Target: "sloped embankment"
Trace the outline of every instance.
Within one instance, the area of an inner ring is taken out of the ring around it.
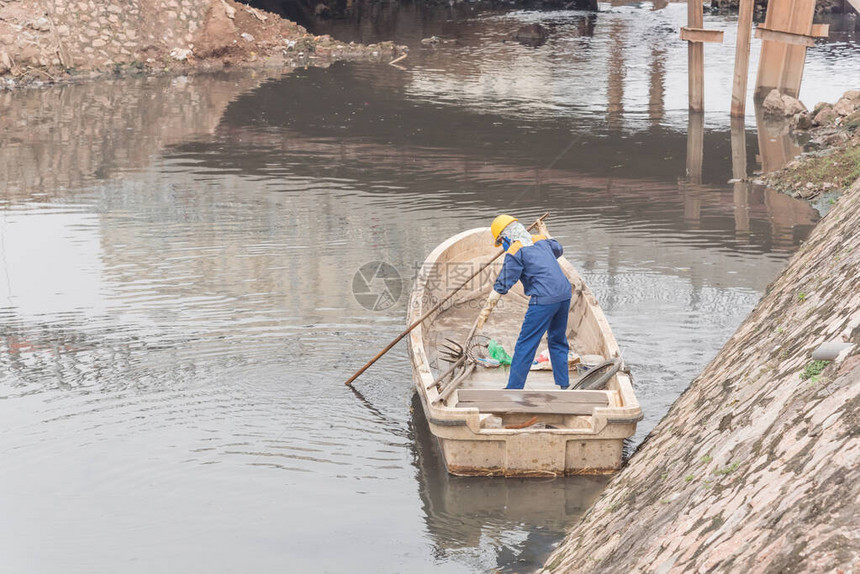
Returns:
[[[860,181],[856,182],[823,219],[750,316],[674,406],[594,506],[547,561],[543,572],[806,572],[855,571],[860,560],[860,419]],[[827,364],[811,362],[811,353],[824,341],[854,342],[849,354]]]

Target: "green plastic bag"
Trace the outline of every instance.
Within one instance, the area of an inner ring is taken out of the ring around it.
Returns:
[[[488,344],[488,352],[490,357],[498,361],[503,365],[511,365],[511,357],[497,341],[493,339],[491,339]]]

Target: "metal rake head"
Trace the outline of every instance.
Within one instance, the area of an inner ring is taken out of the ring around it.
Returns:
[[[464,356],[465,352],[463,346],[456,342],[446,337],[447,344],[442,344],[441,347],[440,354],[441,358],[447,362],[455,362]]]

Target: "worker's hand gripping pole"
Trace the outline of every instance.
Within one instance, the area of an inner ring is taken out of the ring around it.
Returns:
[[[494,290],[493,288],[484,304],[484,306],[479,315],[477,320],[476,329],[479,330],[483,328],[491,313],[502,296],[502,294]]]

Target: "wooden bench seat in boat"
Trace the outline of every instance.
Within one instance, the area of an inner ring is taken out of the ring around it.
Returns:
[[[503,413],[530,413],[592,415],[594,408],[613,406],[610,396],[610,392],[601,390],[594,391],[576,390],[553,390],[543,391],[496,389],[459,389],[456,407],[461,408],[473,407],[482,412]]]

